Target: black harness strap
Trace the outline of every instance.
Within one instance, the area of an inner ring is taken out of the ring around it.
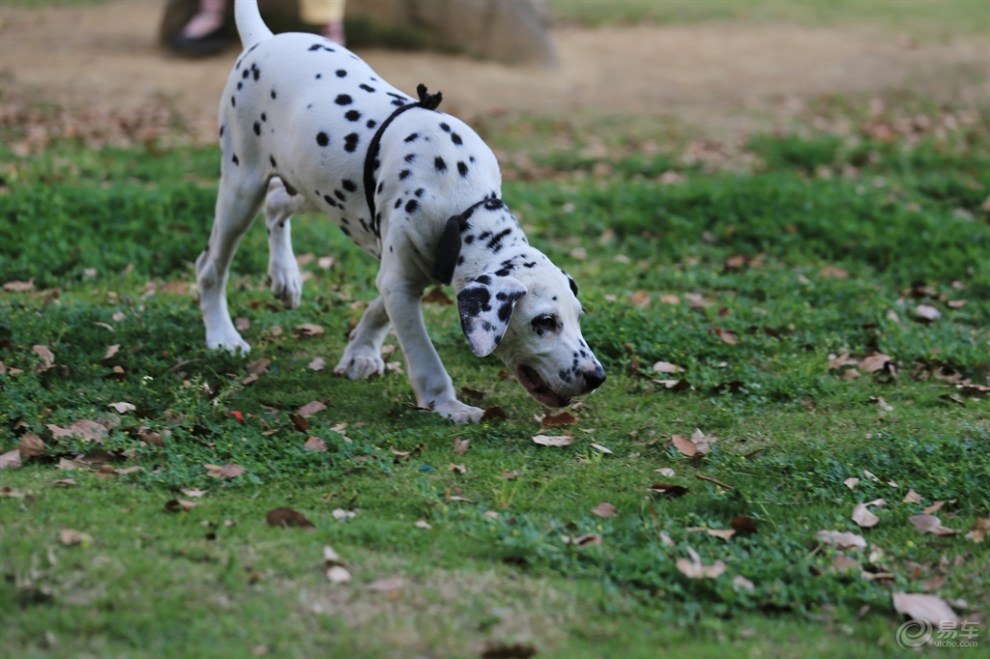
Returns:
[[[417,86],[418,101],[400,106],[381,124],[372,139],[367,150],[364,163],[364,185],[367,205],[370,213],[370,223],[375,234],[379,234],[379,222],[377,217],[374,199],[376,183],[374,173],[376,161],[379,153],[381,140],[386,129],[398,116],[413,108],[421,108],[429,110],[436,110],[442,100],[442,93],[428,94],[426,86],[422,83]]]

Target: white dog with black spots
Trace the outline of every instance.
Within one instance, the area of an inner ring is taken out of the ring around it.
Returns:
[[[472,129],[455,117],[434,110],[439,101],[421,86],[419,102],[383,81],[365,62],[343,47],[315,35],[298,33],[273,35],[261,19],[256,0],[236,0],[235,19],[244,48],[224,89],[219,112],[222,165],[215,220],[209,242],[197,261],[197,281],[209,348],[248,352],[250,348],[233,325],[227,306],[226,291],[230,263],[238,244],[265,199],[272,292],[287,307],[299,306],[302,282],[290,239],[290,216],[305,206],[329,215],[356,244],[381,261],[376,283],[380,296],[371,303],[353,332],[335,373],[357,380],[384,372],[381,347],[391,326],[398,338],[418,405],[459,423],[480,421],[484,411],[460,401],[422,321],[421,297],[426,286],[439,282],[454,286],[463,331],[475,356],[497,355],[531,395],[546,406],[566,406],[572,397],[592,391],[605,381],[604,370],[582,337],[579,320],[582,311],[574,280],[531,245],[501,197],[501,173],[492,151]]]

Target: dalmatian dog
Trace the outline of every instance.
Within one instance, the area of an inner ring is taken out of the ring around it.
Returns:
[[[225,297],[230,263],[240,240],[264,202],[269,239],[269,271],[274,295],[288,308],[299,306],[302,282],[290,239],[290,217],[305,206],[326,213],[359,246],[381,261],[376,284],[380,296],[368,305],[334,372],[355,380],[384,373],[381,346],[391,326],[399,340],[418,405],[459,423],[480,421],[484,411],[461,402],[428,335],[420,302],[426,285],[440,282],[454,287],[463,332],[475,356],[497,355],[532,396],[548,407],[566,406],[572,397],[590,392],[605,382],[604,370],[582,337],[578,319],[582,312],[574,280],[529,244],[515,217],[500,198],[501,174],[493,153],[472,129],[456,118],[436,110],[440,97],[419,86],[419,102],[385,82],[364,62],[342,46],[308,33],[273,34],[262,20],[256,0],[236,0],[235,19],[244,49],[229,77],[220,104],[221,177],[211,237],[195,266],[208,347],[248,353],[249,347],[232,324]]]

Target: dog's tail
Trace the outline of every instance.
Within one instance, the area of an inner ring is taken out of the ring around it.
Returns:
[[[257,0],[235,0],[235,23],[244,48],[249,48],[264,40],[273,36],[272,32],[265,24],[261,16]]]

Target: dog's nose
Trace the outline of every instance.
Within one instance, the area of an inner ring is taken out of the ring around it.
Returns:
[[[585,393],[591,392],[601,386],[606,379],[606,375],[602,367],[599,363],[594,369],[585,371],[582,373],[586,384]]]

